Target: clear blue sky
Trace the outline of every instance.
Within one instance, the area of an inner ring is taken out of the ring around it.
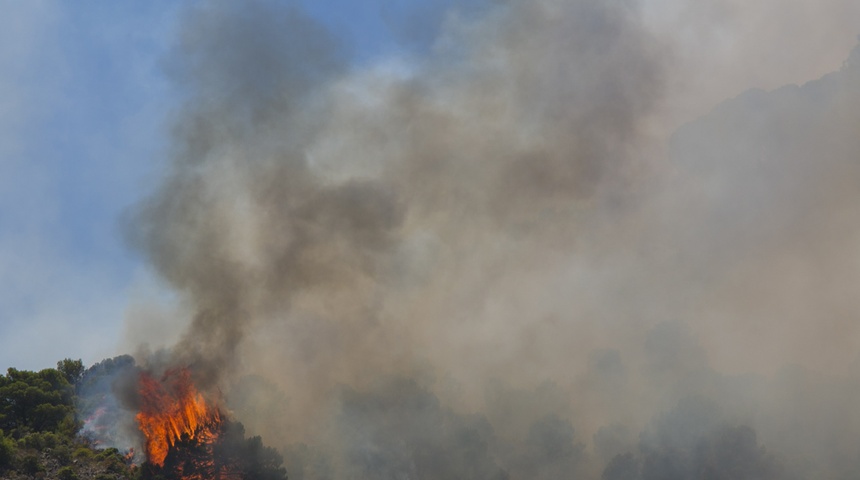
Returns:
[[[120,352],[124,314],[132,298],[153,281],[139,259],[124,246],[119,224],[124,211],[152,189],[165,165],[166,118],[176,101],[161,68],[161,60],[169,50],[183,2],[151,0],[145,2],[0,0],[0,372],[8,367],[35,369],[49,367],[64,357],[82,358],[87,365]],[[304,0],[305,8],[343,40],[354,63],[364,63],[384,54],[418,52],[428,48],[446,11],[451,8],[471,10],[486,2],[479,0],[459,1],[383,0]]]

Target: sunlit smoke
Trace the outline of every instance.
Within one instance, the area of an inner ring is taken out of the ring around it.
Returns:
[[[857,164],[860,99],[858,49],[840,68],[811,61],[812,82],[768,91],[755,89],[715,106],[747,79],[729,58],[750,60],[736,43],[778,37],[777,26],[764,32],[735,1],[706,1],[720,21],[698,30],[703,20],[684,6],[620,0],[538,0],[494,3],[468,15],[448,12],[429,51],[352,66],[337,39],[292,3],[212,1],[189,8],[167,67],[185,101],[174,119],[170,167],[160,187],[129,216],[128,237],[175,292],[189,327],[156,364],[189,366],[202,393],[220,391],[247,427],[281,448],[297,478],[553,478],[573,472],[583,478],[819,478],[851,471],[859,456],[860,418],[849,405],[858,398],[856,296],[860,281]],[[775,87],[783,73],[796,82],[797,65],[775,63],[742,86]],[[817,38],[845,38],[822,27],[830,16],[809,19]],[[827,13],[860,14],[843,1],[822,7]],[[784,8],[791,19],[804,17],[794,3]]]

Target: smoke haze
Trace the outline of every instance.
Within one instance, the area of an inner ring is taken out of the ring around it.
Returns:
[[[448,11],[429,52],[383,59],[353,68],[337,39],[290,2],[210,2],[189,8],[166,67],[186,99],[174,118],[172,163],[160,188],[132,213],[127,229],[131,240],[176,293],[188,327],[168,353],[139,355],[139,362],[192,364],[199,386],[224,391],[227,403],[249,430],[282,449],[292,478],[807,478],[841,478],[857,466],[860,417],[852,413],[860,385],[857,374],[858,185],[860,49],[849,55],[859,8],[848,2],[829,2],[812,16],[797,1],[783,8],[787,20],[760,30],[762,11],[734,2],[707,2],[705,10],[620,0],[537,0],[495,3],[467,16]],[[795,27],[800,21],[836,60],[813,49],[777,48],[783,57],[748,68]],[[751,86],[768,88],[809,79],[804,85],[748,91],[709,110],[714,104]]]

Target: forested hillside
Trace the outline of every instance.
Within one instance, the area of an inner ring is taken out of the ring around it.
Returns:
[[[36,372],[9,368],[5,375],[0,375],[0,480],[167,480],[177,478],[227,478],[265,480],[286,480],[282,456],[275,449],[264,446],[259,436],[247,437],[241,423],[218,413],[218,422],[194,430],[171,441],[165,459],[154,461],[143,451],[136,451],[131,445],[144,440],[137,428],[135,413],[117,399],[115,390],[122,381],[136,383],[142,375],[159,388],[164,388],[160,381],[142,373],[131,356],[125,355],[101,361],[86,369],[81,361],[68,359],[58,362],[57,367]],[[155,422],[173,413],[169,407],[182,399],[165,397],[166,404],[157,402],[145,411],[155,410]],[[177,392],[167,389],[154,392],[169,395]],[[200,438],[205,436],[211,441],[205,444]]]
[[[85,372],[84,366],[80,360],[67,359],[57,363],[57,369],[47,369],[36,372],[9,368],[5,375],[0,375],[0,478],[12,480],[24,479],[69,480],[112,480],[140,478],[139,469],[132,467],[129,460],[115,448],[98,450],[93,442],[77,434],[84,422],[77,413],[77,391]]]

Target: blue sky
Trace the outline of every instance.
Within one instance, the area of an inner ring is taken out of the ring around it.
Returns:
[[[157,65],[168,43],[168,35],[177,9],[168,2],[147,2],[130,9],[111,2],[92,2],[89,9],[72,3],[38,2],[3,2],[0,18],[0,264],[0,365],[33,368],[49,367],[57,358],[87,356],[88,363],[113,352],[120,332],[126,296],[140,266],[120,240],[118,216],[154,182],[162,159],[164,140],[162,120],[170,105],[170,90]]]
[[[140,259],[123,244],[120,224],[123,213],[155,186],[166,164],[167,120],[178,99],[162,69],[164,56],[169,52],[183,3],[171,1],[123,2],[92,1],[82,2],[0,0],[0,369],[10,367],[34,369],[48,367],[64,357],[82,358],[87,365],[122,351],[123,319],[130,300],[156,283]],[[453,5],[468,11],[482,4],[481,0],[455,1],[384,0],[357,2],[351,0],[305,1],[306,10],[340,36],[354,64],[368,62],[381,55],[413,53],[427,49],[445,12]]]

